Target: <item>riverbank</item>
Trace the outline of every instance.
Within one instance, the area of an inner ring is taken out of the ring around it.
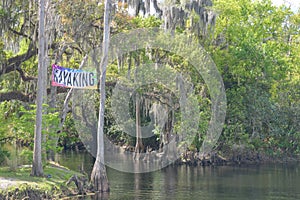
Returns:
[[[248,165],[272,164],[274,164],[300,162],[300,159],[299,155],[290,156],[288,155],[269,155],[262,152],[251,151],[245,152],[233,152],[225,154],[221,153],[213,152],[207,155],[200,155],[196,152],[188,151],[183,154],[177,162],[178,165],[182,165],[205,166],[220,166],[227,165],[231,166]]]
[[[19,199],[60,199],[66,196],[70,196],[75,195],[78,193],[76,186],[72,183],[67,185],[68,180],[74,175],[81,177],[83,176],[77,172],[72,171],[66,168],[60,166],[56,166],[52,164],[48,164],[44,169],[45,177],[34,177],[30,176],[31,168],[30,166],[23,166],[13,170],[8,167],[4,167],[0,168],[0,199],[12,200]]]
[[[209,153],[204,154],[199,152],[195,149],[190,151],[189,149],[184,152],[182,152],[178,155],[170,151],[165,154],[161,151],[155,150],[146,151],[146,153],[140,154],[137,159],[146,162],[162,162],[163,159],[169,159],[169,156],[172,160],[176,155],[178,158],[173,165],[207,166],[220,166],[227,165],[231,166],[248,165],[270,164],[274,164],[300,162],[300,154],[293,154],[283,150],[279,148],[275,149],[265,148],[253,149],[247,148],[241,145],[240,146],[234,145],[236,146],[224,148],[224,147],[217,150],[214,150]],[[124,146],[120,147],[122,151],[127,152],[134,154],[134,146]]]

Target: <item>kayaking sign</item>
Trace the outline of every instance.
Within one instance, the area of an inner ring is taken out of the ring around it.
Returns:
[[[87,89],[96,89],[97,87],[97,79],[96,72],[90,72],[82,70],[76,69],[72,69],[66,68],[53,64],[52,67],[52,86],[57,86],[70,88]]]

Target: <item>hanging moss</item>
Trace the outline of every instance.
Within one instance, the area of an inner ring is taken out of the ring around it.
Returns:
[[[196,34],[196,36],[203,39],[208,36],[212,32],[215,25],[216,19],[216,13],[212,11],[212,0],[203,0],[185,1],[181,0],[177,1],[164,1],[158,4],[157,0],[147,0],[143,1],[139,0],[128,0],[128,14],[132,16],[140,16],[145,17],[154,16],[163,20],[164,22],[164,29],[173,31],[178,30],[184,30],[187,28],[191,33]]]

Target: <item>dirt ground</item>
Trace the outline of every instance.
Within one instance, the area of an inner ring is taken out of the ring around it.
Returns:
[[[8,178],[0,177],[0,190],[8,188],[8,187],[22,183],[26,183],[24,181],[20,181],[16,179]]]

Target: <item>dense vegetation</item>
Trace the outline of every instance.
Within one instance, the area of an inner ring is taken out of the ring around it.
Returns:
[[[290,157],[299,155],[300,149],[300,12],[292,12],[290,8],[273,6],[271,1],[225,0],[213,0],[213,6],[201,4],[208,11],[213,12],[214,21],[203,22],[203,17],[195,10],[188,11],[181,21],[168,28],[178,34],[185,34],[195,42],[201,44],[211,55],[223,78],[227,97],[227,114],[223,131],[214,151],[226,156],[231,156],[234,151],[243,152],[261,153],[268,156]],[[0,143],[15,143],[32,148],[34,128],[37,67],[37,3],[31,0],[22,0],[10,1],[2,1],[0,7],[1,25],[0,36]],[[47,60],[49,67],[48,75],[49,79],[43,120],[44,146],[47,152],[54,150],[83,148],[76,130],[72,113],[68,110],[66,117],[63,117],[63,106],[68,89],[50,87],[51,67],[52,62],[68,68],[78,68],[84,56],[101,43],[103,24],[103,4],[93,0],[70,0],[58,1],[54,0],[48,4],[46,21],[47,41]],[[191,65],[176,55],[156,49],[151,50],[143,49],[119,58],[108,67],[107,76],[107,103],[105,117],[105,133],[116,144],[145,151],[147,147],[158,150],[166,143],[168,134],[175,134],[181,124],[173,120],[179,115],[176,109],[169,113],[167,126],[153,128],[154,136],[140,141],[134,137],[124,133],[115,121],[111,104],[112,91],[117,81],[126,76],[133,80],[135,73],[140,72],[139,64],[155,62],[159,58],[159,64],[166,64],[169,70],[185,73],[190,77],[197,95],[197,104],[201,107],[199,115],[201,121],[193,143],[188,148],[192,151],[198,151],[201,145],[211,116],[211,105],[209,92],[203,80],[195,74]],[[150,88],[142,87],[128,103],[132,111],[131,116],[142,126],[150,121],[150,108],[154,103],[166,101],[167,97],[156,95],[167,91],[160,84]],[[148,27],[162,27],[166,23],[163,18],[130,16],[126,11],[128,5],[119,3],[119,9],[114,8],[111,26],[111,35],[137,28]],[[0,163],[4,162],[9,153],[3,150],[0,145]],[[184,10],[184,3],[179,1],[175,6]],[[95,103],[100,96],[95,95]],[[155,95],[149,97],[151,92]],[[71,108],[72,101],[68,104]],[[139,107],[139,112],[134,111]]]

